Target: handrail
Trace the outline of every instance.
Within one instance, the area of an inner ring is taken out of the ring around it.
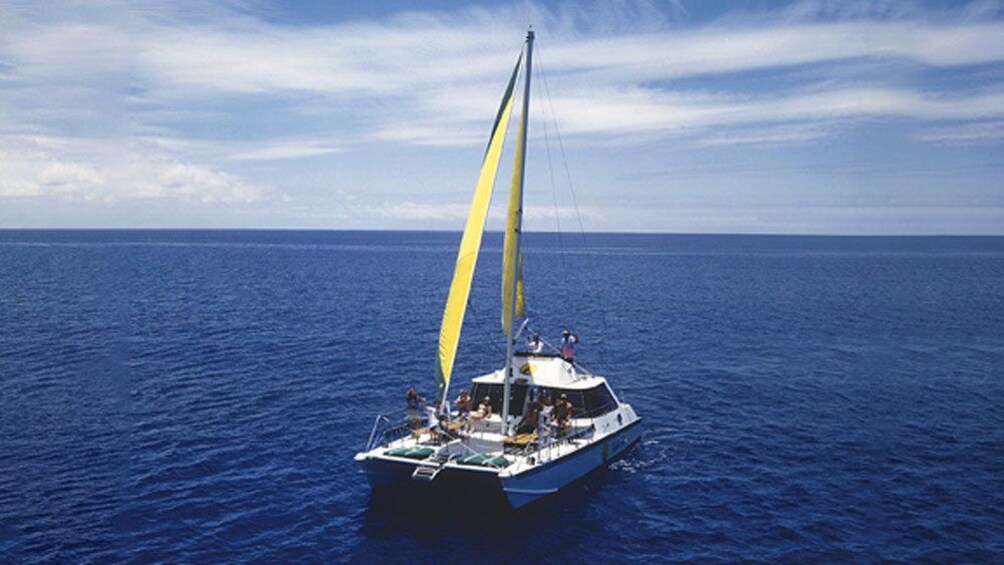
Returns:
[[[402,421],[406,421],[409,417],[409,413],[414,410],[418,419],[423,420],[428,420],[425,411],[428,405],[426,401],[422,401],[419,405],[418,409],[408,408],[399,409],[379,414],[376,417],[365,450],[369,452],[379,441],[378,432],[381,439],[388,432],[397,428],[389,428],[380,432],[380,426],[382,421],[388,424],[392,424],[395,419]]]
[[[379,414],[375,417],[373,427],[367,441],[365,451],[372,450],[376,445],[380,444],[387,435],[395,430],[407,428],[407,418],[411,409],[405,408]],[[487,455],[470,446],[467,441],[461,441],[459,444],[465,452],[476,455]],[[428,422],[428,417],[423,410],[427,405],[427,403],[422,403],[416,415],[420,422],[424,424]],[[397,419],[404,421],[400,424],[386,429],[381,429],[381,426],[393,425]],[[471,439],[470,435],[461,437],[463,439]]]
[[[591,424],[587,427],[580,428],[573,433],[561,435],[552,432],[542,436],[538,436],[538,441],[534,448],[537,453],[537,457],[539,462],[541,452],[545,449],[549,450],[555,445],[576,439],[595,431],[595,424]],[[529,454],[531,445],[525,448],[525,454]],[[542,443],[540,440],[546,438],[546,441]]]
[[[374,439],[378,429],[381,419],[385,419],[386,421],[386,416],[382,414],[378,414],[375,419],[374,424],[369,437],[366,444],[365,450],[368,451],[372,448]]]

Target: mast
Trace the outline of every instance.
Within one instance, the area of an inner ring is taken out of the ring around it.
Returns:
[[[510,406],[511,384],[513,376],[513,355],[518,332],[514,330],[517,294],[517,287],[519,280],[518,272],[520,257],[520,246],[522,226],[523,206],[523,190],[525,171],[526,137],[530,98],[530,83],[532,67],[532,51],[535,34],[531,28],[526,36],[526,54],[525,75],[519,145],[524,149],[519,153],[520,161],[517,165],[520,171],[519,186],[519,204],[516,213],[517,218],[515,230],[513,261],[511,267],[513,273],[508,307],[510,324],[509,330],[506,336],[507,345],[506,362],[504,375],[503,408],[502,422],[504,435],[510,435]]]

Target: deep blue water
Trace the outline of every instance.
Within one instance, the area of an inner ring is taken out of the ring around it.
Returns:
[[[522,515],[457,520],[403,503],[374,501],[351,456],[364,444],[375,412],[398,407],[409,384],[430,395],[435,341],[459,233],[168,231],[0,231],[0,561],[406,561],[674,561],[679,560],[1004,561],[1004,238],[886,238],[529,234],[525,268],[532,326],[553,340],[565,325],[579,330],[581,363],[610,377],[613,387],[645,417],[645,439],[629,456],[548,504]],[[503,362],[498,336],[498,236],[488,234],[460,350],[455,383]]]

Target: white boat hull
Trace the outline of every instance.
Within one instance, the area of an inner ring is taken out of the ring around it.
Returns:
[[[642,431],[639,419],[618,431],[564,456],[542,464],[535,468],[510,476],[493,469],[450,466],[444,467],[433,480],[427,482],[412,480],[416,467],[432,465],[430,463],[397,458],[378,457],[359,454],[356,458],[374,491],[396,489],[417,494],[439,493],[443,495],[461,493],[470,500],[490,501],[496,500],[513,509],[519,509],[556,493],[579,479],[624,455],[632,445],[640,439]]]
[[[642,429],[638,420],[615,433],[597,441],[589,446],[542,465],[535,469],[502,479],[502,487],[510,506],[515,509],[521,508],[557,492],[591,472],[610,463],[626,453],[629,448],[641,438]]]

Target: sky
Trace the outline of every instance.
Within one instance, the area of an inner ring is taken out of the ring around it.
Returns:
[[[115,228],[462,229],[493,118],[529,25],[536,31],[526,184],[527,230],[701,233],[1004,235],[1004,4],[997,2],[770,1],[446,2],[113,1],[60,0],[47,2],[0,0],[0,228]],[[509,165],[503,162],[488,228],[501,225]]]

